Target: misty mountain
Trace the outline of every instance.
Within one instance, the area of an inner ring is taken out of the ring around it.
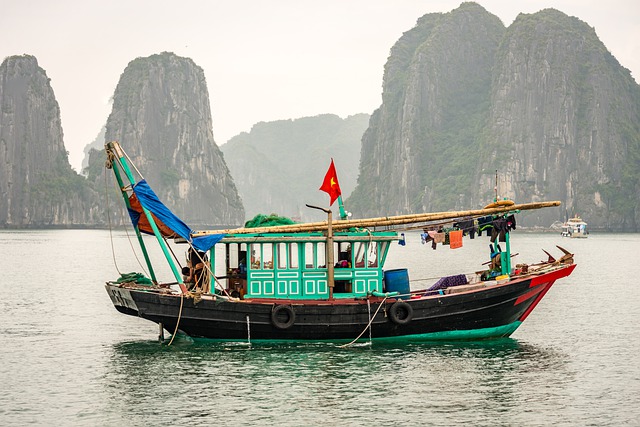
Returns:
[[[325,219],[325,215],[309,209],[305,204],[328,207],[328,195],[318,190],[333,157],[344,198],[348,196],[356,185],[360,152],[360,141],[369,121],[369,114],[358,114],[342,119],[336,115],[326,114],[319,116],[259,123],[253,126],[250,132],[237,135],[221,147],[226,161],[242,198],[248,220],[257,214],[276,214],[310,220]]]

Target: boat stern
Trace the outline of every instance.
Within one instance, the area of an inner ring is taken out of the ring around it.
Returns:
[[[108,281],[105,286],[107,292],[110,297],[112,302],[117,310],[122,313],[134,316],[139,316],[139,311],[129,289],[121,287]]]

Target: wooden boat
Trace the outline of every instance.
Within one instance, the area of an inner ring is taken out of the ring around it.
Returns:
[[[587,223],[583,221],[580,216],[574,216],[566,221],[561,228],[561,234],[563,237],[582,238],[587,238],[589,234],[587,230]]]
[[[133,273],[106,283],[106,289],[116,309],[124,314],[141,317],[158,324],[163,338],[165,329],[174,335],[180,331],[192,337],[232,340],[340,340],[352,342],[362,336],[373,339],[434,340],[484,339],[510,336],[528,316],[558,279],[568,276],[574,270],[573,255],[567,252],[559,261],[550,256],[548,262],[511,266],[509,229],[503,234],[506,251],[496,250],[488,266],[477,273],[446,276],[427,289],[411,290],[408,269],[385,270],[385,262],[391,244],[403,238],[399,231],[411,227],[429,228],[464,220],[473,224],[475,218],[494,218],[500,222],[522,210],[559,206],[559,202],[502,205],[476,210],[419,214],[356,220],[340,219],[333,222],[331,210],[323,209],[328,215],[328,221],[253,228],[243,228],[197,232],[189,228],[160,202],[144,180],[135,180],[126,155],[117,142],[107,143],[108,167],[113,169],[143,251],[151,278]],[[161,283],[157,279],[140,233],[154,233],[176,278],[173,283]],[[188,264],[180,269],[167,247],[165,238],[186,244]],[[216,275],[211,267],[223,264],[223,274]]]

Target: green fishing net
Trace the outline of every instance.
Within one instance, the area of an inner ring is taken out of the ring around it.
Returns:
[[[115,283],[130,283],[132,282],[138,284],[148,285],[152,285],[153,283],[150,278],[145,277],[142,273],[137,273],[133,272],[131,273],[127,273],[121,274],[120,278]]]
[[[279,216],[275,214],[267,215],[261,214],[257,214],[254,218],[250,220],[245,223],[245,228],[251,228],[271,226],[288,225],[295,224],[296,222],[289,218]]]

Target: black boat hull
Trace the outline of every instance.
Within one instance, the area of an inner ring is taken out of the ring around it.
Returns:
[[[569,276],[576,265],[568,265],[549,272],[463,292],[404,300],[372,297],[368,300],[347,300],[317,301],[272,299],[230,301],[219,298],[204,298],[196,301],[192,298],[150,290],[128,288],[112,283],[105,285],[117,311],[162,324],[171,334],[176,328],[192,337],[232,340],[352,340],[364,332],[369,337],[368,325],[370,324],[370,337],[378,339],[393,339],[401,337],[412,339],[484,339],[510,336],[526,318],[558,278]]]

